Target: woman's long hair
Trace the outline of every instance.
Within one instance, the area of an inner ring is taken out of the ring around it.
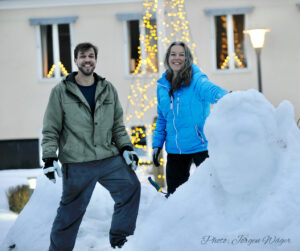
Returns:
[[[167,50],[164,62],[164,64],[167,70],[166,76],[165,76],[167,80],[171,83],[171,88],[169,93],[171,97],[172,96],[173,96],[174,91],[175,91],[181,88],[181,86],[185,87],[189,86],[191,81],[192,75],[192,71],[193,57],[190,50],[187,45],[183,42],[179,41],[180,42],[176,41],[172,43],[171,43]],[[173,81],[173,76],[174,74],[170,66],[168,60],[171,52],[171,48],[175,45],[179,45],[183,47],[184,48],[185,56],[185,60],[183,69],[179,71],[175,79]]]

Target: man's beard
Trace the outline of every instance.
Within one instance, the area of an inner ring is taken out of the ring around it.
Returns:
[[[89,76],[93,74],[95,67],[96,66],[92,66],[90,69],[90,71],[86,71],[82,68],[84,67],[78,67],[78,70],[83,74],[86,76]]]

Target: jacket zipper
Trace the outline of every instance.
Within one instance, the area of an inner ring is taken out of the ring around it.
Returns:
[[[201,132],[197,125],[195,125],[195,128],[198,138],[201,139],[202,143],[204,143],[204,140]]]
[[[179,96],[177,99],[177,116],[179,113]]]
[[[175,125],[175,112],[173,108],[173,97],[171,97],[171,101],[173,114],[173,124],[176,134],[175,139],[176,145],[178,149],[180,154],[181,154],[181,150],[178,144],[178,132]],[[177,107],[178,109],[178,104]],[[177,100],[179,100],[178,98]]]

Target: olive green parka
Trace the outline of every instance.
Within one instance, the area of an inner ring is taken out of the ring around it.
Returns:
[[[123,111],[119,101],[117,92],[114,86],[108,81],[94,73],[97,83],[95,97],[95,110],[93,114],[87,101],[78,87],[74,82],[70,81],[71,77],[66,77],[52,89],[44,117],[43,121],[42,158],[57,158],[57,149],[58,151],[58,158],[61,163],[79,163],[103,159],[118,155],[123,147],[133,147],[123,122]]]

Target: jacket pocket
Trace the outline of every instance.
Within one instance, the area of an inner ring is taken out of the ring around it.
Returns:
[[[171,111],[173,108],[173,101],[169,98],[163,98],[160,103],[160,109],[164,117],[167,118],[167,116],[170,110]]]
[[[68,173],[69,169],[68,171],[69,167],[69,165],[67,164],[63,164],[62,167],[62,171],[63,175],[65,178],[65,180],[68,180],[68,176],[69,174]]]
[[[113,100],[109,99],[107,99],[103,101],[103,105],[108,105],[113,104]]]
[[[66,139],[66,140],[61,150],[61,153],[66,156],[71,156],[73,157],[79,154],[83,154],[83,150],[84,138],[78,139],[76,139],[76,137],[69,135]]]

